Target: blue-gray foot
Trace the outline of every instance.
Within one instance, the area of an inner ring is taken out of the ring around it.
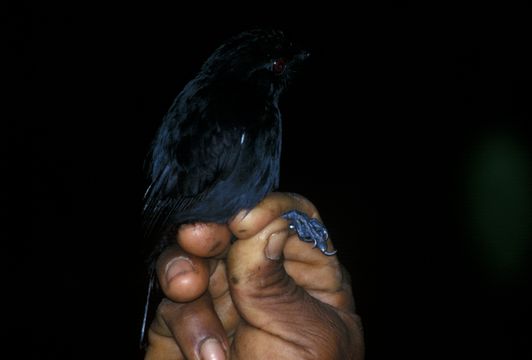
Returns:
[[[304,213],[296,210],[290,210],[282,215],[283,218],[289,221],[289,228],[297,233],[298,237],[303,241],[313,243],[313,247],[317,247],[322,253],[328,256],[336,254],[337,250],[329,251],[327,249],[328,233],[324,225],[315,218],[311,218]]]

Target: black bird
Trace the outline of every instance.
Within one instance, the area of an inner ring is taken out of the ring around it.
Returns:
[[[164,118],[153,143],[149,160],[148,175],[151,183],[145,195],[144,216],[147,235],[154,247],[150,260],[150,294],[154,283],[154,264],[157,257],[164,248],[174,242],[177,227],[183,223],[206,222],[226,223],[242,209],[251,209],[279,184],[279,174],[281,147],[281,114],[278,107],[279,97],[298,64],[308,57],[308,53],[298,49],[278,30],[251,30],[234,36],[217,49],[206,61],[197,76],[186,85],[176,98]],[[327,251],[327,231],[321,223],[297,211],[290,211],[283,216],[290,221],[290,228],[297,232],[302,240],[312,242],[326,255],[332,255],[336,251]],[[149,301],[148,297],[141,337],[143,338]]]

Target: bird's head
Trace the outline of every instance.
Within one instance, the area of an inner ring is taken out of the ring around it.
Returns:
[[[210,56],[203,66],[202,73],[210,78],[227,83],[250,85],[266,95],[276,96],[280,94],[298,65],[309,56],[309,53],[297,48],[287,39],[281,31],[273,30],[254,30],[244,32],[229,39]]]

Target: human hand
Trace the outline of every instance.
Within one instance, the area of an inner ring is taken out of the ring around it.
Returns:
[[[157,271],[162,290],[166,296],[158,307],[156,316],[149,330],[146,359],[363,359],[364,349],[360,318],[355,313],[349,275],[334,256],[325,256],[289,232],[286,220],[280,217],[286,210],[297,209],[319,219],[318,213],[311,203],[296,194],[275,193],[270,195],[248,213],[242,211],[228,225],[210,224],[197,224],[181,226],[176,245],[164,250],[157,262]],[[238,238],[231,247],[230,242],[232,233]]]

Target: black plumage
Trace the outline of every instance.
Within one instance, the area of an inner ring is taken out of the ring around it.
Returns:
[[[280,31],[255,30],[242,33],[230,39],[210,56],[194,79],[188,83],[176,98],[163,120],[152,147],[148,172],[151,183],[145,197],[144,216],[148,234],[158,242],[156,247],[159,251],[167,245],[164,240],[166,233],[179,224],[199,221],[225,223],[242,209],[250,209],[278,185],[281,147],[281,116],[278,105],[280,94],[285,87],[295,64],[308,55],[304,52],[296,50]]]
[[[297,64],[309,55],[305,52],[297,49],[287,40],[282,32],[270,30],[254,30],[242,33],[230,39],[216,50],[206,61],[197,76],[186,85],[176,98],[162,122],[152,146],[148,166],[150,185],[145,195],[144,216],[147,236],[155,249],[151,256],[151,286],[154,282],[153,268],[157,255],[168,245],[175,242],[175,232],[181,223],[208,222],[225,223],[242,209],[251,209],[270,192],[278,186],[281,148],[281,115],[278,105],[280,96]]]

